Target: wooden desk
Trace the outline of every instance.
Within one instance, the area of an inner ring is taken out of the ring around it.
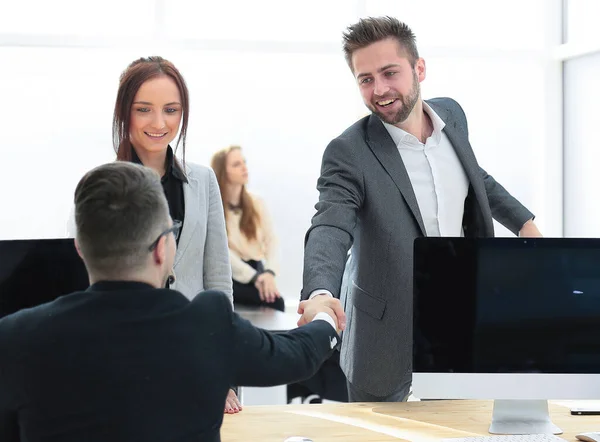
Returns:
[[[310,438],[315,442],[402,441],[434,442],[444,438],[489,435],[488,431],[492,410],[492,401],[426,401],[422,402],[392,403],[367,403],[267,406],[256,406],[246,407],[238,415],[225,415],[221,435],[224,442],[260,441],[265,442],[282,442],[289,436],[304,436]],[[568,404],[550,402],[550,412],[554,423],[561,427],[565,433],[559,436],[569,441],[576,442],[575,434],[588,431],[600,431],[600,416],[571,416]]]
[[[271,331],[286,331],[297,328],[297,322],[301,316],[296,313],[286,313],[267,307],[257,307],[235,306],[234,311],[240,315],[243,318],[251,322],[254,326]]]

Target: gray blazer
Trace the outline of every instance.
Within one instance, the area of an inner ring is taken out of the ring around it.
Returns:
[[[321,173],[317,186],[320,194],[311,226],[306,234],[302,299],[307,299],[315,289],[326,289],[344,300],[347,317],[347,325],[342,341],[340,364],[349,381],[362,391],[378,396],[388,396],[412,378],[412,327],[413,243],[415,238],[426,234],[413,188],[397,147],[378,117],[371,115],[358,121],[328,145],[323,155]],[[490,237],[494,235],[492,216],[515,234],[533,215],[479,166],[469,142],[466,117],[458,103],[448,97],[426,101],[446,124],[444,130],[455,150],[470,181],[469,192],[465,202],[463,226],[466,237]],[[346,263],[347,253],[351,246],[351,257]]]
[[[200,292],[206,290],[216,290],[224,292],[233,304],[231,268],[230,263],[222,202],[219,187],[213,170],[207,167],[186,162],[186,169],[188,181],[184,186],[185,221],[180,236],[175,260],[174,269],[176,280],[171,288],[179,291],[191,300]],[[76,231],[73,213],[68,223],[67,232],[68,236],[74,237]]]

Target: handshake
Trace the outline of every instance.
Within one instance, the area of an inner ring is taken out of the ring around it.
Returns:
[[[346,323],[346,317],[339,299],[334,298],[328,295],[318,295],[309,300],[301,301],[298,308],[298,313],[302,315],[298,322],[298,326],[301,326],[311,322],[318,313],[323,312],[329,315],[333,320],[336,325],[336,331],[339,332],[345,329]]]

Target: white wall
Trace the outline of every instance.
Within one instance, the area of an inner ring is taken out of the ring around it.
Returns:
[[[4,167],[0,179],[0,238],[63,237],[74,187],[82,174],[95,165],[112,160],[111,131],[112,108],[120,72],[135,58],[157,53],[170,59],[182,70],[192,92],[187,160],[207,164],[213,151],[233,143],[243,146],[250,169],[250,188],[266,198],[280,238],[283,268],[278,282],[285,297],[297,298],[301,284],[303,241],[318,196],[315,188],[322,152],[329,141],[366,112],[340,49],[340,32],[360,15],[393,14],[413,27],[428,68],[427,79],[422,85],[424,97],[451,96],[462,104],[469,119],[472,144],[482,165],[535,213],[543,232],[556,237],[562,234],[561,172],[560,129],[556,123],[560,110],[560,62],[550,57],[550,51],[558,42],[557,0],[512,0],[492,5],[473,0],[370,1],[240,1],[202,2],[187,0],[114,0],[95,3],[55,0],[10,2],[0,17],[0,98],[0,119],[6,127],[0,146]],[[32,11],[42,18],[32,22]],[[508,231],[498,228],[500,236]]]
[[[600,100],[600,90],[597,85],[600,74],[600,51],[596,54],[567,61],[565,65],[565,181],[565,236],[574,237],[600,237],[600,206],[597,194],[600,187],[600,175],[598,171],[600,163],[600,152],[597,133],[599,121],[597,107]]]
[[[565,198],[564,213],[565,236],[574,237],[600,237],[600,206],[598,202],[597,193],[600,186],[600,177],[598,170],[600,159],[597,131],[599,121],[597,108],[600,100],[600,90],[597,85],[600,74],[600,31],[595,22],[600,12],[600,2],[595,0],[567,0],[566,41],[561,54],[564,64],[564,191]]]

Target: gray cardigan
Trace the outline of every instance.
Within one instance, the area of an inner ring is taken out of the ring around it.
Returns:
[[[180,292],[190,299],[194,298],[200,292],[206,290],[216,290],[224,292],[233,304],[231,268],[229,256],[223,209],[219,187],[214,172],[210,168],[196,164],[186,163],[186,169],[188,181],[184,186],[185,218],[176,255],[174,268],[176,280],[171,288]],[[67,225],[67,233],[68,237],[74,237],[76,231],[73,212]]]

